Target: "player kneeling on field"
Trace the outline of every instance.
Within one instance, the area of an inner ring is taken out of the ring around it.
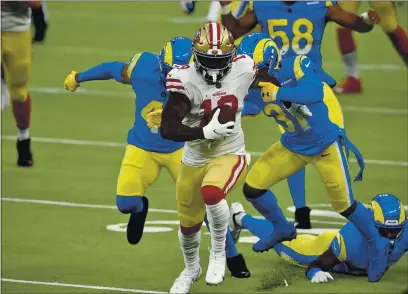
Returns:
[[[317,236],[306,234],[298,235],[296,239],[276,244],[273,249],[284,260],[302,267],[307,267],[306,276],[313,283],[322,283],[334,279],[329,272],[351,275],[367,276],[368,267],[370,260],[369,245],[366,239],[351,221],[338,230],[329,230]],[[382,236],[388,239],[390,245],[390,249],[387,254],[387,269],[401,259],[404,253],[408,251],[408,224],[404,207],[398,198],[391,194],[379,194],[374,197],[369,205],[371,212],[371,219]],[[243,206],[239,203],[233,203],[230,210],[231,215],[230,222],[230,228],[234,236],[238,237],[242,228],[248,229],[252,233],[260,238],[276,233],[275,226],[265,219],[256,218],[245,213]]]

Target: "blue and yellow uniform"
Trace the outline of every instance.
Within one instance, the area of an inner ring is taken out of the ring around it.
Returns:
[[[128,133],[128,142],[118,178],[116,203],[119,210],[123,213],[131,213],[127,231],[128,242],[132,244],[137,244],[141,238],[148,208],[148,199],[144,196],[146,190],[157,178],[162,167],[167,168],[175,182],[177,178],[181,160],[183,143],[163,139],[160,135],[158,128],[149,128],[147,124],[147,115],[162,108],[168,97],[165,87],[165,77],[174,65],[186,65],[192,61],[192,40],[182,37],[177,37],[166,43],[159,56],[148,52],[136,54],[129,62],[106,62],[79,73],[73,72],[65,79],[64,86],[68,91],[74,92],[82,82],[94,80],[105,80],[114,79],[118,82],[131,85],[136,96],[135,107],[135,120],[133,126]]]
[[[356,227],[353,223],[349,222],[339,230],[328,230],[318,235],[303,234],[291,241],[286,241],[275,245],[274,250],[281,258],[290,263],[303,267],[309,267],[311,271],[310,264],[320,258],[325,260],[325,264],[331,268],[327,269],[333,272],[354,275],[367,275],[367,271],[370,260],[370,248],[366,239]],[[369,206],[372,212],[370,222],[375,223],[380,233],[389,240],[391,246],[387,256],[387,267],[389,267],[401,259],[404,253],[408,251],[408,224],[404,207],[397,197],[391,194],[381,194],[374,197]],[[249,230],[255,235],[260,238],[267,234],[273,234],[274,228],[272,224],[266,220],[255,218],[249,215],[246,215],[241,219],[242,227]],[[334,258],[320,257],[327,251],[331,251]],[[312,275],[308,274],[308,278],[312,279]]]
[[[279,88],[276,97],[272,97],[273,93],[263,90],[263,96],[254,101],[264,112],[267,116],[272,117],[285,130],[279,142],[276,143],[259,158],[247,176],[247,184],[257,189],[267,189],[275,184],[291,175],[309,163],[315,166],[331,198],[333,206],[337,212],[344,212],[354,201],[348,169],[347,157],[345,149],[351,149],[357,156],[363,169],[363,163],[360,153],[348,140],[341,128],[331,121],[329,110],[325,102],[335,100],[333,90],[325,83],[322,83],[314,71],[312,61],[304,55],[284,59],[278,72],[276,78],[283,87]],[[284,104],[288,102],[305,104],[313,115],[311,116],[291,112]],[[357,178],[361,179],[362,170]]]
[[[253,10],[261,27],[263,32],[273,37],[285,58],[292,57],[299,55],[306,55],[314,64],[317,72],[321,79],[331,87],[335,87],[336,81],[325,73],[322,69],[321,45],[324,31],[327,23],[326,18],[327,9],[337,4],[337,1],[295,1],[290,5],[284,3],[284,1],[255,1],[253,4]]]
[[[136,100],[135,119],[133,127],[128,131],[128,143],[119,176],[117,190],[117,195],[126,196],[144,195],[146,189],[155,181],[159,174],[161,167],[166,167],[169,171],[173,179],[177,179],[182,150],[184,143],[167,140],[161,137],[157,128],[148,128],[146,119],[148,114],[163,107],[163,105],[167,100],[168,94],[165,89],[164,76],[158,56],[148,52],[144,52],[135,55],[129,63],[127,73],[131,84],[136,96]]]
[[[299,56],[288,58],[281,62],[279,51],[271,38],[261,39],[255,38],[251,46],[248,46],[247,51],[253,51],[252,55],[256,64],[262,66],[267,69],[267,73],[275,76],[282,87],[278,87],[270,83],[263,83],[261,97],[255,101],[266,115],[273,117],[285,130],[280,141],[272,145],[257,161],[248,173],[243,190],[246,199],[269,221],[275,226],[276,234],[262,237],[253,247],[253,251],[262,252],[273,247],[278,243],[296,238],[296,230],[285,218],[270,187],[296,173],[308,164],[312,164],[317,170],[331,200],[334,210],[342,214],[355,224],[373,246],[369,274],[369,281],[378,281],[384,273],[386,265],[385,254],[388,250],[389,245],[386,239],[381,237],[376,229],[368,220],[370,216],[369,211],[360,203],[354,200],[347,160],[349,150],[354,153],[360,166],[360,171],[355,180],[361,180],[364,164],[361,154],[345,135],[343,130],[331,121],[330,114],[325,101],[334,95],[332,89],[320,79],[314,70],[314,66],[311,60],[305,56]],[[241,44],[244,48],[244,39]]]
[[[254,165],[248,175],[246,181],[248,185],[256,189],[265,190],[280,181],[295,173],[309,163],[315,165],[332,200],[336,211],[341,212],[345,210],[353,203],[353,199],[348,172],[344,173],[343,170],[348,171],[347,161],[343,146],[350,149],[361,157],[357,149],[347,140],[342,129],[343,125],[342,117],[330,111],[329,108],[339,107],[332,89],[316,74],[313,62],[307,57],[303,55],[286,58],[279,62],[279,51],[273,41],[269,38],[262,39],[263,34],[251,34],[244,39],[238,49],[239,53],[245,53],[250,55],[258,66],[269,64],[271,56],[263,56],[266,49],[274,50],[275,66],[278,70],[274,70],[275,77],[281,86],[277,92],[276,97],[272,97],[273,93],[264,92],[259,96],[248,96],[248,99],[257,105],[267,116],[274,118],[284,131],[280,141],[272,146]],[[294,112],[288,107],[288,103],[306,104],[313,116],[306,116],[300,113]],[[270,166],[274,166],[272,171]]]

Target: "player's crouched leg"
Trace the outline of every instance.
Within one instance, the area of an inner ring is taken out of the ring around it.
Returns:
[[[116,202],[118,210],[122,213],[126,214],[130,214],[130,216],[127,228],[127,239],[130,244],[135,245],[139,243],[143,235],[143,231],[149,205],[148,199],[143,196],[146,190],[156,179],[159,173],[159,165],[154,161],[150,152],[139,148],[133,145],[128,145],[122,163],[118,179]]]
[[[118,210],[123,213],[126,214],[130,213],[130,216],[127,228],[127,239],[130,244],[135,245],[139,243],[141,239],[143,234],[144,226],[147,215],[149,204],[148,199],[144,196],[126,196],[116,195],[116,202]]]

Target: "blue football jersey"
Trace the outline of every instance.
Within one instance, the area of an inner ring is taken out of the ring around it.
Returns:
[[[299,55],[305,55],[311,59],[315,65],[318,73],[329,86],[333,87],[336,81],[322,71],[322,66],[321,45],[322,39],[326,24],[326,14],[329,7],[336,5],[337,1],[295,1],[290,5],[284,3],[284,1],[254,1],[253,6],[253,10],[264,33],[271,35],[278,46],[281,50],[284,58],[293,57]]]
[[[352,222],[348,222],[339,232],[337,236],[333,240],[330,246],[332,251],[342,263],[334,268],[334,271],[349,274],[361,274],[361,270],[365,272],[368,268],[371,256],[367,240],[355,226]],[[390,240],[391,246],[388,254],[387,265],[389,267],[398,261],[408,249],[407,245],[408,241],[401,236],[395,241]]]
[[[273,117],[278,124],[282,126],[285,130],[281,138],[282,144],[291,151],[308,156],[319,154],[338,139],[340,132],[339,127],[330,121],[328,109],[324,101],[324,97],[332,94],[331,88],[322,82],[313,70],[313,64],[310,59],[304,56],[299,56],[282,59],[281,67],[276,76],[282,88],[296,88],[300,81],[308,83],[318,83],[317,87],[319,91],[323,91],[323,101],[307,105],[313,116],[306,116],[290,113],[287,107],[283,102],[278,101],[268,102],[263,100],[262,96],[253,92],[246,98],[256,104],[264,112],[266,116]]]
[[[151,129],[147,126],[146,117],[149,113],[162,108],[168,98],[168,94],[165,88],[164,76],[162,72],[158,56],[148,52],[144,52],[135,55],[129,63],[128,72],[133,90],[136,96],[135,119],[133,127],[128,131],[128,144],[134,145],[145,150],[150,151],[164,153],[170,153],[184,146],[184,143],[167,140],[161,137],[158,129]]]

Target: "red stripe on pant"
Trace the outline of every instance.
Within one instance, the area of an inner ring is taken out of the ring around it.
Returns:
[[[242,173],[245,168],[246,162],[246,160],[244,156],[238,156],[238,160],[237,162],[232,169],[230,176],[223,188],[224,193],[227,194],[235,185]],[[234,175],[237,170],[242,164],[242,167],[238,174],[238,175],[235,179],[235,183],[233,183],[229,189],[227,189],[230,184],[234,179]],[[243,164],[242,162],[243,160]]]

